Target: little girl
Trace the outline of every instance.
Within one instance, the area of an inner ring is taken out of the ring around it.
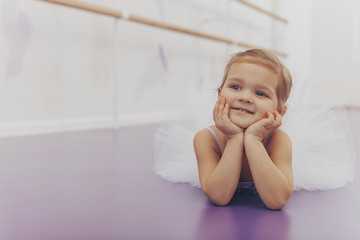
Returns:
[[[256,189],[264,203],[269,209],[281,209],[287,202],[293,191],[292,158],[292,148],[289,136],[283,131],[278,129],[282,122],[282,116],[287,112],[286,101],[289,95],[292,84],[292,80],[289,72],[276,56],[269,51],[261,49],[253,49],[233,55],[226,67],[222,83],[218,90],[218,100],[213,111],[215,125],[200,131],[195,135],[194,145],[198,166],[200,182],[203,191],[214,204],[221,205],[227,205],[232,198],[237,188],[245,188]]]
[[[258,193],[266,206],[271,209],[280,209],[285,205],[292,194],[293,190],[325,190],[343,187],[354,179],[355,157],[351,132],[346,110],[334,109],[329,106],[314,106],[312,102],[306,102],[304,89],[300,81],[295,81],[291,98],[289,95],[292,88],[292,78],[288,70],[272,52],[262,49],[251,49],[232,56],[226,67],[222,82],[217,92],[217,102],[213,103],[212,98],[201,92],[187,91],[184,99],[187,109],[184,119],[164,124],[159,127],[155,135],[155,158],[154,171],[162,177],[172,182],[185,182],[202,189],[212,202],[218,205],[227,205],[236,192]],[[212,117],[213,123],[209,122]]]

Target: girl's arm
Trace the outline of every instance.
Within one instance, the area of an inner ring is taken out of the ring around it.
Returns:
[[[230,201],[236,190],[240,177],[243,149],[243,136],[240,135],[236,138],[229,139],[223,152],[221,159],[217,151],[217,145],[211,134],[208,130],[204,129],[197,133],[194,139],[194,147],[198,164],[200,183],[203,191],[214,204],[221,205],[227,205]]]
[[[243,130],[230,121],[228,115],[229,107],[225,102],[225,98],[220,97],[214,108],[214,120],[218,129],[225,134],[228,140],[225,148],[221,157],[218,147],[215,140],[209,131],[205,129],[197,133],[194,139],[194,147],[197,159],[201,187],[203,191],[209,198],[212,202],[218,205],[227,205],[235,192],[240,178],[243,151],[244,135]]]
[[[293,191],[293,185],[292,166],[291,162],[292,156],[292,148],[290,139],[286,133],[281,130],[276,131],[273,135],[268,146],[268,152],[265,148],[262,142],[264,134],[260,134],[267,131],[275,129],[281,125],[281,116],[277,113],[273,114],[269,114],[265,121],[259,122],[258,126],[247,130],[245,133],[244,142],[245,149],[252,175],[254,181],[258,192],[265,205],[270,209],[280,209],[285,206]],[[255,131],[255,129],[260,130],[261,131]]]

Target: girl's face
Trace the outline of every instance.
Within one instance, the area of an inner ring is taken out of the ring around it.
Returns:
[[[229,117],[238,126],[245,129],[255,122],[265,117],[266,112],[274,112],[278,110],[278,102],[276,92],[278,81],[278,77],[274,73],[264,66],[248,63],[241,62],[232,64],[228,72],[227,78],[223,86],[219,91],[219,96],[224,96],[229,106]]]

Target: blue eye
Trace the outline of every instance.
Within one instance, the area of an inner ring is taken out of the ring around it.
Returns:
[[[230,88],[237,90],[241,89],[240,88],[240,86],[238,85],[231,85]]]
[[[259,96],[264,97],[268,97],[268,95],[266,93],[262,92],[257,92],[256,94]]]

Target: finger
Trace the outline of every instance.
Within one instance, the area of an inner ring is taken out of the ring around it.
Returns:
[[[218,108],[220,101],[220,97],[219,97],[214,106],[213,111],[213,116],[215,116],[217,114]]]
[[[222,109],[221,107],[222,103],[221,104],[222,100],[222,96],[221,98],[220,96],[217,102],[215,107],[214,108],[213,117],[216,124],[217,125],[222,123],[220,123],[221,119],[221,115]]]
[[[268,112],[267,113],[268,117],[266,118],[273,120],[274,120],[274,115],[272,113]]]
[[[222,117],[224,106],[224,102],[225,98],[221,96],[222,97],[219,97],[218,101],[215,108],[214,109],[214,115],[213,113],[214,121],[215,121],[217,125],[221,125]]]
[[[279,119],[279,118],[281,115],[276,111],[272,113],[274,114],[273,115],[275,120]]]
[[[280,126],[282,123],[282,118],[281,114],[280,114],[276,111],[275,113],[274,111],[275,121],[278,126]]]
[[[215,105],[214,111],[219,112],[219,110],[222,104],[222,101],[223,97],[219,97]]]
[[[222,113],[222,118],[225,122],[226,121],[229,119],[229,114],[228,116],[229,112],[229,105],[227,104],[225,104],[224,111]]]
[[[220,113],[223,111],[223,106],[224,108],[223,104],[224,105],[223,101],[223,97],[221,97],[220,96],[219,101],[217,112]]]

